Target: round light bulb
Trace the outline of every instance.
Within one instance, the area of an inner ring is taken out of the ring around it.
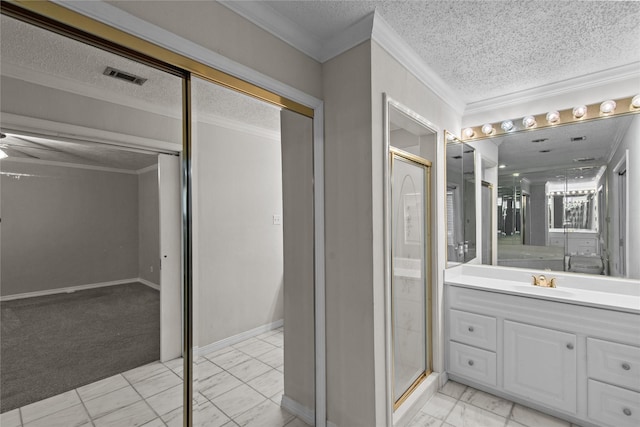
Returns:
[[[553,124],[557,123],[560,119],[560,113],[557,111],[549,111],[546,116],[546,121],[547,119],[548,123]]]
[[[602,102],[600,106],[600,112],[604,114],[610,114],[614,112],[616,108],[616,102],[612,100],[609,100]]]
[[[507,165],[503,164],[500,164],[499,167],[501,169],[506,168]]]
[[[523,118],[522,123],[525,128],[531,128],[535,126],[536,125],[536,121],[534,117],[535,116],[527,116]]]
[[[585,117],[587,113],[587,107],[584,105],[574,107],[572,112],[574,117],[577,119],[579,119]]]
[[[484,135],[491,135],[494,131],[494,129],[492,125],[488,123],[486,124],[484,124],[481,129]]]
[[[635,108],[640,108],[640,93],[632,98],[631,105]]]
[[[475,134],[474,130],[471,128],[467,128],[463,130],[463,135],[467,138],[472,138]]]
[[[501,127],[505,132],[509,132],[510,131],[514,128],[514,124],[513,121],[509,120],[507,120],[502,122]]]

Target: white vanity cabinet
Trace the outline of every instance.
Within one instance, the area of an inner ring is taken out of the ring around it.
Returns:
[[[521,294],[517,292],[495,291],[445,282],[445,330],[447,371],[449,378],[543,411],[583,426],[611,427],[640,426],[640,315],[636,313],[612,310]]]
[[[551,329],[505,320],[504,325],[504,390],[522,396],[526,396],[536,401],[552,407],[572,413],[576,413],[577,358],[576,343],[576,335]]]

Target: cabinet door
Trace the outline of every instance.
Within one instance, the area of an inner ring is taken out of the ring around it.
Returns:
[[[504,389],[531,400],[571,413],[576,413],[576,373],[576,335],[510,321],[504,321]]]

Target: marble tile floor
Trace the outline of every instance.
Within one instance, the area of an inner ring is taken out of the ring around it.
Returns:
[[[182,426],[182,358],[165,363],[152,363],[26,406],[4,413],[0,415],[0,427],[178,427]],[[194,375],[198,380],[194,387],[194,425],[204,427],[309,427],[303,422],[279,407],[284,386],[283,363],[283,333],[281,328],[257,336],[198,358]]]
[[[449,380],[422,408],[417,415],[409,422],[408,427],[580,427],[568,422],[470,387]]]

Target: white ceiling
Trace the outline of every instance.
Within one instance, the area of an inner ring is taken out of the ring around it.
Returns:
[[[631,64],[640,72],[640,1],[385,1],[301,0],[297,1],[221,2],[233,9],[242,10],[242,14],[292,45],[313,55],[310,43],[324,44],[375,10],[420,57],[424,63],[434,71],[468,104],[539,87]],[[263,25],[269,20],[280,25]]]

